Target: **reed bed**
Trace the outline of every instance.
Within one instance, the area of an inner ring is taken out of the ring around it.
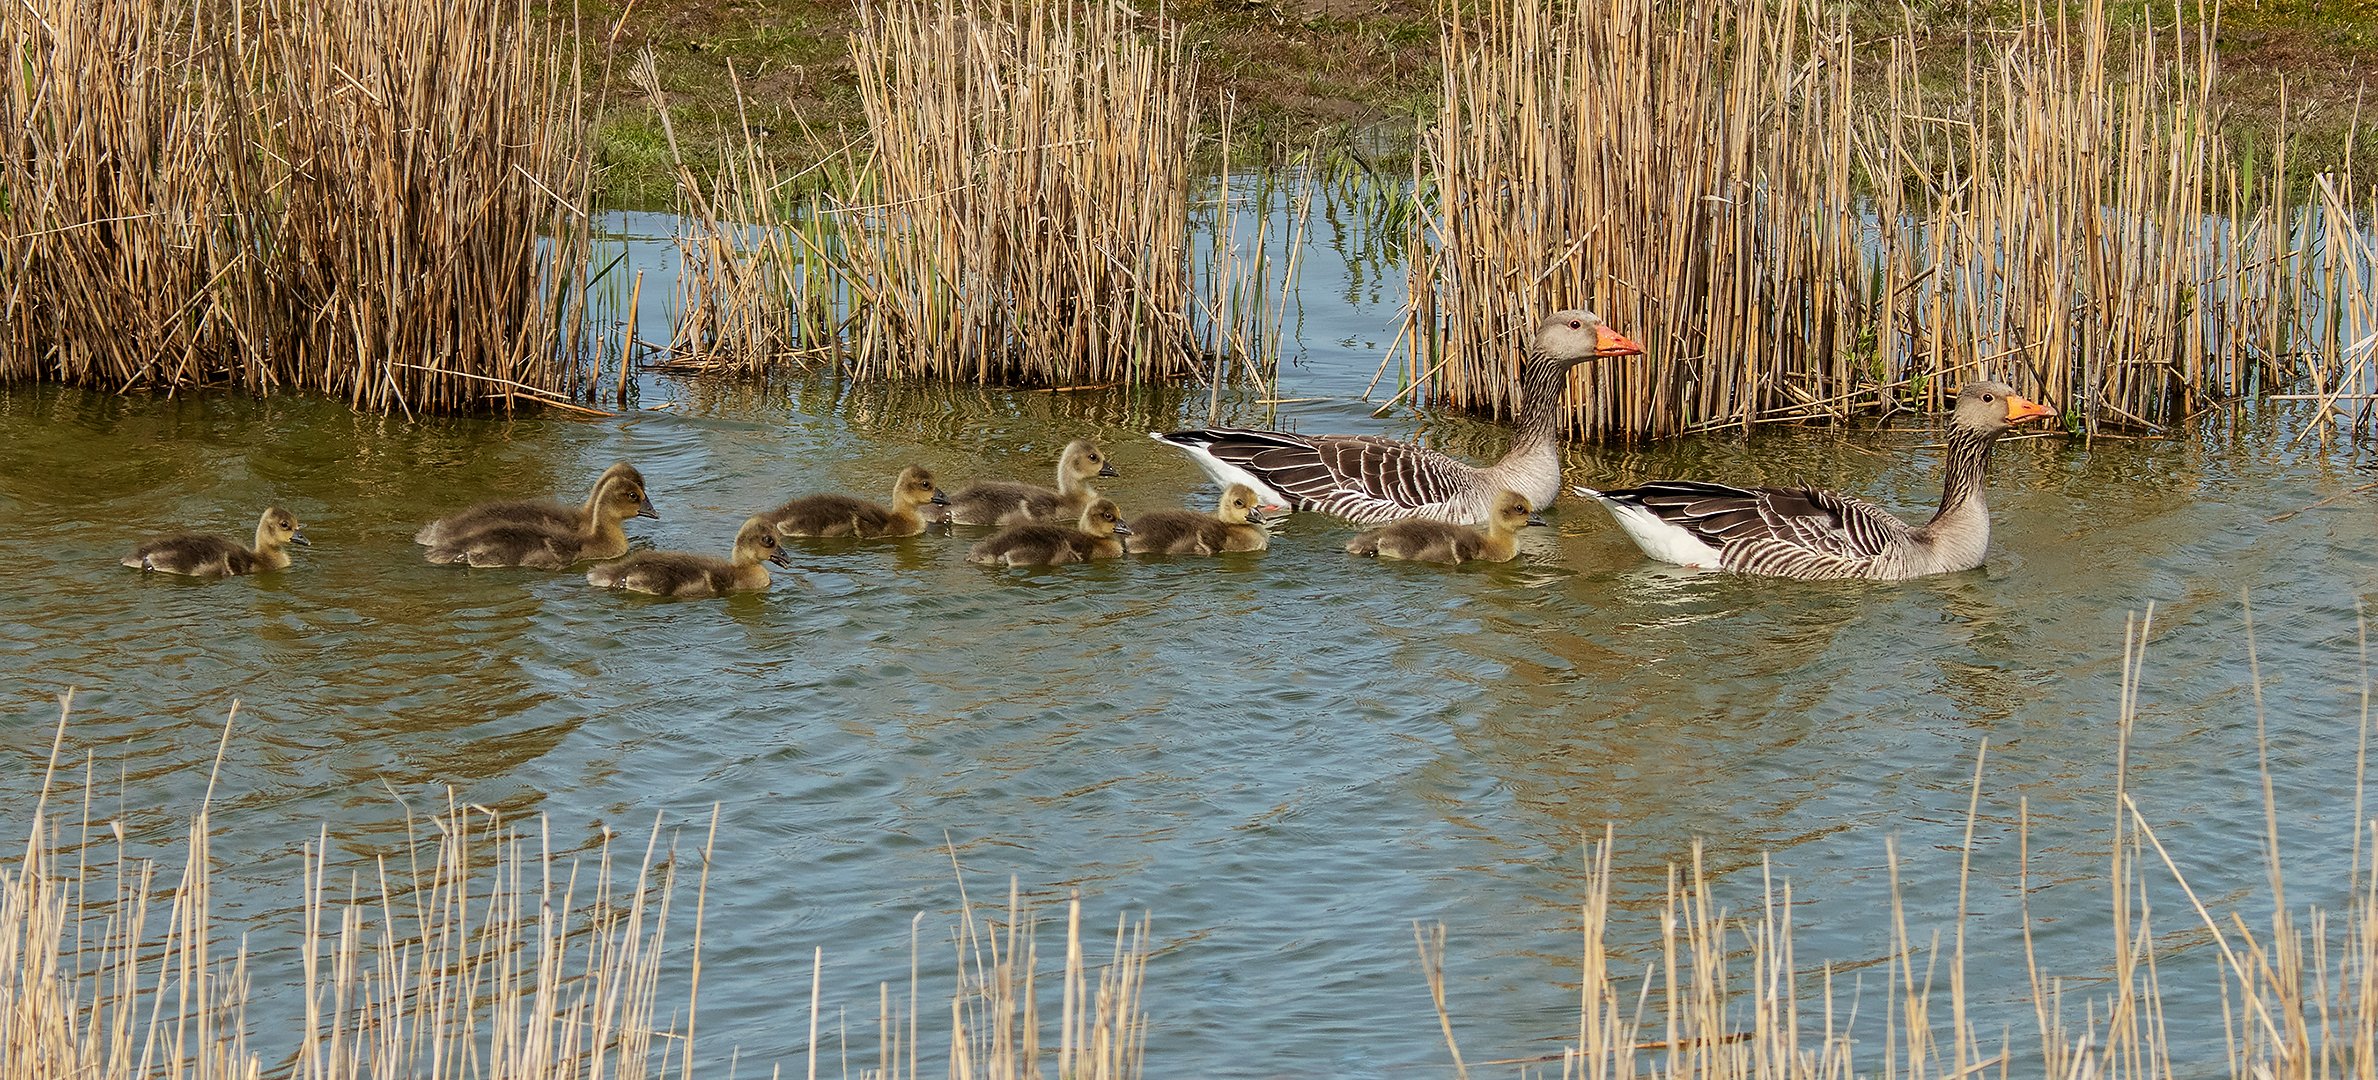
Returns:
[[[1207,183],[1190,173],[1201,142],[1195,60],[1172,31],[1119,5],[960,3],[884,0],[861,6],[863,28],[849,42],[869,129],[826,160],[792,171],[771,161],[747,128],[706,187],[679,158],[680,209],[686,217],[679,308],[665,369],[738,373],[832,365],[864,378],[932,378],[988,385],[1079,387],[1268,372],[1277,355],[1294,257],[1310,196],[1275,221],[1267,180]],[[651,78],[646,89],[666,109],[664,90]]]
[[[241,5],[163,0],[31,0],[0,9],[0,45],[11,64],[0,144],[0,261],[8,270],[0,323],[0,380],[47,379],[111,389],[236,385],[253,392],[300,391],[337,395],[366,410],[447,412],[508,408],[523,400],[565,401],[590,387],[581,361],[590,184],[576,54],[522,2],[454,6],[434,0],[273,0]]]
[[[2378,832],[2360,782],[2315,812],[2349,813],[2357,824],[2343,911],[2289,910],[2268,737],[2258,710],[2265,887],[2209,894],[2192,887],[2119,772],[2105,805],[2110,827],[2106,951],[2042,949],[2027,905],[2020,933],[2028,992],[2012,1004],[2030,1013],[2031,1029],[2003,1024],[1968,987],[1966,898],[1973,888],[1981,823],[2012,820],[2020,889],[2032,889],[2029,805],[1983,810],[1988,744],[1977,752],[1957,879],[1958,915],[1947,927],[1911,926],[1902,901],[1909,888],[1895,844],[1886,852],[1891,884],[1890,951],[1872,968],[1808,967],[1794,949],[1794,911],[1811,902],[1767,871],[1751,911],[1730,911],[1718,905],[1699,843],[1688,865],[1670,867],[1657,901],[1657,941],[1623,941],[1613,903],[1613,836],[1587,847],[1578,1028],[1559,1054],[1487,1063],[1564,1079],[1625,1077],[1780,1078],[2039,1076],[2070,1080],[2219,1075],[2260,1080],[2378,1077],[2378,881],[2362,843],[2378,853]],[[2127,764],[2153,620],[2153,609],[2129,620],[2116,753]],[[1456,1037],[1458,1002],[1449,1001],[1442,973],[1444,934],[1414,929],[1458,1075],[1468,1075]],[[2187,1015],[2168,1007],[2165,989],[2209,975],[2221,985],[2220,1015]],[[2370,734],[2365,685],[2356,778],[2366,775]],[[2176,900],[2177,910],[2156,911],[2150,896]]]
[[[2033,890],[2028,805],[1984,809],[1989,746],[1977,751],[1956,880],[1957,914],[1947,926],[1913,926],[1901,897],[1946,885],[1904,881],[1897,847],[1885,848],[1892,886],[1888,953],[1839,966],[1795,949],[1794,917],[1815,902],[1769,872],[1747,910],[1726,909],[1700,852],[1667,872],[1648,941],[1636,939],[1614,896],[1613,835],[1590,848],[1580,910],[1583,953],[1574,1041],[1549,1056],[1466,1063],[1458,1044],[1465,1003],[1443,977],[1444,933],[1415,929],[1455,1076],[1488,1069],[1561,1077],[2140,1077],[2365,1078],[2378,1076],[2378,841],[2365,790],[2371,729],[2365,684],[2353,788],[2305,810],[2354,822],[2346,882],[2292,882],[2343,900],[2340,909],[2291,908],[2268,738],[2259,710],[2263,887],[2197,888],[2128,786],[2128,765],[2154,627],[2152,608],[2127,629],[2107,814],[2105,948],[2072,949],[2075,914],[2024,912],[2019,927],[1980,927],[1964,913],[1980,859],[2013,857],[2022,893]],[[616,856],[609,832],[581,852],[564,851],[542,820],[522,826],[458,803],[367,866],[332,862],[328,837],[309,847],[298,887],[296,957],[256,963],[245,944],[269,928],[227,925],[213,917],[212,823],[203,803],[183,837],[178,873],[146,858],[155,847],[93,809],[94,766],[77,783],[55,765],[64,719],[23,859],[0,883],[0,1080],[306,1077],[430,1080],[691,1075],[711,844],[719,824],[654,836]],[[1065,909],[1061,957],[1041,955],[1041,924],[1012,881],[1003,915],[988,914],[965,895],[949,947],[957,984],[946,1002],[925,1004],[915,931],[908,986],[880,985],[872,1047],[823,1034],[824,953],[811,953],[806,1074],[857,1060],[861,1077],[1128,1078],[1146,1071],[1148,923],[1119,920],[1100,949],[1076,899]],[[1994,944],[2020,939],[2022,971],[2011,989],[1973,989],[1967,943],[1985,933]],[[297,968],[299,1016],[260,1016],[248,1007],[270,967]],[[2188,983],[2199,1008],[2206,978],[2220,984],[2219,1014],[2178,1012],[2165,991]],[[249,1033],[294,1034],[283,1065],[264,1065]],[[2055,946],[2032,936],[2053,923]]]
[[[1943,89],[1919,78],[1914,40],[1853,41],[1845,15],[1793,0],[1610,0],[1590,5],[1498,0],[1473,16],[1449,12],[1443,95],[1416,162],[1415,186],[1430,194],[1413,223],[1407,378],[1440,405],[1506,412],[1520,336],[1539,312],[1584,303],[1648,345],[1646,357],[1581,370],[1565,427],[1583,438],[1631,440],[1775,420],[1826,420],[1940,402],[1966,379],[1995,374],[2062,411],[2075,431],[2166,426],[2216,402],[2335,373],[2370,324],[2369,220],[2354,212],[2326,213],[2288,180],[2284,150],[2256,161],[2221,138],[2211,10],[2185,33],[2144,14],[2141,29],[2120,34],[2100,2],[2053,10],[2032,2],[2006,32],[1979,36],[1962,77]],[[2370,200],[2348,175],[2320,182],[2345,207]]]
[[[715,815],[705,831],[654,832],[642,846],[615,850],[609,829],[587,850],[567,851],[542,819],[521,824],[457,801],[367,867],[336,859],[327,834],[304,852],[298,928],[230,925],[214,915],[213,820],[203,804],[183,835],[177,874],[117,821],[95,816],[97,777],[60,771],[54,742],[49,784],[34,811],[23,858],[0,882],[0,1080],[254,1080],[266,1074],[308,1080],[489,1080],[647,1078],[693,1075],[705,896]],[[877,1066],[860,1076],[900,1080],[946,1065],[948,1077],[1125,1080],[1139,1075],[1147,1031],[1140,1001],[1149,944],[1146,922],[1119,921],[1102,963],[1077,898],[1066,908],[1061,958],[1042,957],[1039,916],[1013,884],[1003,912],[964,906],[947,969],[926,966],[913,937],[909,986],[879,988]],[[807,1076],[829,1052],[819,1030],[824,952],[812,954]],[[258,977],[298,983],[294,1016],[251,1012]],[[920,981],[928,970],[954,970],[957,987],[940,1007],[920,1005]],[[247,942],[295,928],[297,955],[259,963]]]

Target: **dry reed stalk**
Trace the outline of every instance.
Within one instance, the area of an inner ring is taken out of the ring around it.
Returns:
[[[204,802],[186,830],[180,879],[169,882],[118,822],[98,819],[89,799],[98,785],[86,774],[80,825],[50,814],[72,777],[56,766],[72,702],[63,705],[44,793],[34,809],[24,858],[0,886],[0,1080],[259,1080],[266,1067],[245,1039],[251,1029],[290,1035],[296,1050],[276,1074],[300,1080],[634,1080],[690,1075],[715,811],[698,850],[680,851],[657,827],[641,851],[615,860],[609,831],[586,853],[559,852],[543,819],[524,827],[452,800],[434,822],[416,823],[409,846],[362,868],[334,864],[328,830],[304,852],[299,950],[302,1016],[261,1018],[248,1010],[250,972],[242,928],[212,917],[211,818]],[[1003,915],[965,908],[948,1031],[950,1075],[1013,1080],[1056,1074],[1076,1080],[1129,1080],[1140,1075],[1147,1029],[1140,997],[1149,949],[1147,922],[1119,922],[1103,964],[1086,949],[1078,896],[1068,906],[1056,1046],[1044,1046],[1035,915],[1013,886]],[[881,1080],[918,1077],[920,973],[912,960],[906,1016],[895,1015],[889,985],[882,989]],[[689,945],[672,938],[689,921],[676,900],[686,866],[696,893]],[[812,962],[811,1076],[816,1065],[819,964]],[[664,984],[683,984],[684,1003],[664,1002]]]
[[[841,207],[852,293],[853,367],[864,376],[922,375],[973,382],[1048,385],[1155,380],[1185,373],[1195,360],[1188,333],[1188,164],[1197,123],[1192,67],[1176,34],[1139,35],[1126,8],[1102,3],[1018,4],[886,0],[863,5],[851,49],[873,145],[871,205]]]
[[[490,385],[527,385],[546,397],[575,398],[591,382],[579,358],[591,186],[576,56],[520,2],[454,6],[433,0],[272,0],[241,6],[167,0],[31,0],[0,9],[0,46],[13,65],[0,144],[0,257],[11,270],[0,316],[0,379],[44,379],[114,388],[238,385],[253,392],[318,391],[372,410],[481,411]]]
[[[2362,818],[2371,718],[2365,678],[2352,806],[2357,827],[2343,911],[2291,910],[2282,868],[2278,806],[2261,718],[2259,673],[2254,678],[2261,765],[2265,883],[2257,896],[2241,890],[2218,913],[2194,889],[2127,788],[2130,739],[2138,713],[2152,609],[2126,627],[2108,865],[2110,955],[2064,953],[2044,959],[2070,966],[2071,992],[2065,978],[2044,973],[2027,901],[2021,919],[2036,1043],[1978,1021],[1966,978],[1967,894],[1974,881],[1987,745],[1977,752],[1958,871],[1955,925],[1928,931],[1909,925],[1897,846],[1889,846],[1892,945],[1880,1018],[1857,1019],[1859,997],[1843,1000],[1831,967],[1805,972],[1792,950],[1791,887],[1766,873],[1757,909],[1737,915],[1712,906],[1715,889],[1696,845],[1690,866],[1669,868],[1655,959],[1630,978],[1614,972],[1612,835],[1587,847],[1579,1021],[1575,1042],[1556,1057],[1489,1062],[1505,1066],[1560,1061],[1562,1078],[1696,1077],[1708,1080],[1815,1080],[1857,1076],[1943,1080],[1984,1075],[2046,1076],[2071,1080],[2149,1080],[2217,1072],[2201,1055],[2204,1031],[2218,1023],[2227,1052],[2217,1074],[2259,1080],[2378,1077],[2378,875],[2364,875],[2363,842],[2378,846],[2378,822]],[[2221,1016],[2174,1017],[2166,1009],[2164,951],[2201,942],[2210,949],[2187,949],[2216,967],[2224,1001]],[[2180,916],[2199,932],[2185,936],[2156,926],[2147,888],[2160,877],[2187,900]],[[2030,816],[2025,805],[2015,818],[2020,895],[2030,896]],[[1422,962],[1435,993],[1442,945],[1423,943]],[[2245,912],[2268,908],[2265,927],[2252,926]],[[2256,663],[2251,618],[2246,643],[2250,668]]]
[[[1410,375],[1442,405],[1508,411],[1518,336],[1546,309],[1587,305],[1649,345],[1648,358],[1583,368],[1567,429],[1590,439],[1637,439],[1786,418],[1839,418],[1910,403],[1937,408],[1960,382],[1995,374],[2062,410],[2074,431],[2157,427],[2221,402],[2309,377],[2324,389],[2371,372],[2347,347],[2378,327],[2378,267],[2366,221],[2340,210],[2360,197],[2350,175],[2321,183],[2334,199],[2289,189],[2284,133],[2266,168],[2221,139],[2212,9],[2183,32],[2143,11],[2141,29],[2120,36],[2102,1],[2052,10],[2033,0],[2007,32],[1981,38],[1961,81],[1942,91],[1918,78],[1914,31],[1875,45],[1852,42],[1841,16],[1793,0],[1609,0],[1575,10],[1543,0],[1498,0],[1474,17],[1449,8],[1444,96],[1422,148],[1435,187],[1413,229]]]

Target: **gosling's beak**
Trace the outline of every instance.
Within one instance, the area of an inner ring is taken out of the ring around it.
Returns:
[[[1131,535],[1133,530],[1129,527],[1127,523],[1118,523],[1114,528],[1115,535]]]
[[[768,561],[780,567],[788,569],[794,568],[794,564],[790,558],[787,550],[780,546],[773,551]]]
[[[1256,507],[1250,511],[1248,517],[1251,522],[1262,523],[1272,521],[1284,516],[1289,512],[1288,507],[1280,504],[1265,504]]]
[[[302,546],[311,546],[310,540],[302,534],[302,530],[297,530],[292,533],[289,542]]]
[[[2013,424],[2034,418],[2053,417],[2057,415],[2055,411],[2038,404],[2018,395],[2008,394],[2005,399],[2007,410],[2006,422]]]
[[[659,520],[660,516],[647,496],[640,500],[639,508],[636,516]]]
[[[1531,514],[1528,518],[1525,524],[1530,527],[1549,527],[1549,522],[1539,515]]]
[[[937,489],[929,501],[931,504],[939,506],[946,506],[950,505],[950,500],[947,494]]]
[[[1645,351],[1642,345],[1605,325],[1597,326],[1597,357],[1616,357],[1641,354]]]
[[[1110,478],[1115,477],[1119,477],[1119,472],[1115,469],[1111,463],[1103,464],[1097,476]]]

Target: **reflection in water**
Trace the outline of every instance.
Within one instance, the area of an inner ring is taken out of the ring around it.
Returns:
[[[2252,591],[2297,902],[2336,903],[2350,842],[2355,618],[2378,573],[2378,520],[2354,502],[2265,523],[2364,482],[2344,450],[2285,446],[2291,418],[2272,409],[2195,441],[2007,444],[1993,470],[1998,549],[1984,571],[1900,585],[1752,581],[1649,566],[1595,507],[1564,501],[1511,565],[1449,571],[1348,559],[1344,525],[1300,515],[1262,556],[1001,572],[960,561],[975,533],[803,544],[770,593],[718,602],[637,602],[588,588],[578,576],[427,566],[409,539],[419,521],[477,498],[578,492],[613,460],[641,466],[663,518],[632,524],[640,545],[713,550],[749,512],[809,490],[879,492],[903,464],[929,464],[951,488],[985,477],[1043,478],[1065,440],[1100,436],[1123,474],[1100,485],[1128,511],[1213,500],[1197,469],[1144,434],[1204,416],[1201,389],[1009,393],[917,383],[853,385],[828,376],[653,385],[621,420],[385,421],[312,400],[122,398],[26,387],[0,391],[0,565],[0,648],[13,738],[0,792],[22,827],[64,690],[81,688],[66,746],[136,837],[170,842],[206,789],[230,702],[242,705],[217,783],[221,905],[254,929],[263,988],[296,928],[296,854],[322,824],[354,865],[394,849],[407,820],[454,797],[517,814],[546,812],[566,839],[722,816],[703,975],[705,1040],[752,1065],[796,1056],[806,1005],[781,992],[784,961],[826,947],[835,1008],[871,1015],[874,981],[903,974],[909,916],[951,907],[950,848],[971,873],[1049,894],[1079,886],[1091,911],[1151,910],[1167,949],[1151,969],[1152,1071],[1368,1076],[1443,1060],[1407,925],[1449,923],[1455,1010],[1472,1057],[1538,1053],[1571,1026],[1582,840],[1616,830],[1622,962],[1646,958],[1665,870],[1705,842],[1718,902],[1745,909],[1767,875],[1793,883],[1802,964],[1865,964],[1890,952],[1887,839],[1896,838],[1911,926],[1947,927],[1976,753],[1987,743],[1971,928],[1977,998],[2002,1005],[2022,989],[2018,910],[2028,900],[2060,975],[2099,977],[2123,613],[2159,605],[2131,787],[2200,892],[2224,896],[2258,882],[2254,734],[2238,594]],[[1939,490],[1929,432],[1763,430],[1646,449],[1571,448],[1574,479],[1614,483],[1675,474],[1829,484],[1921,515]],[[1360,395],[1392,311],[1306,312],[1315,359],[1287,370],[1277,412],[1244,389],[1222,396],[1227,420],[1414,437],[1476,460],[1498,455],[1508,433],[1465,418],[1372,417]],[[172,526],[235,531],[269,501],[290,507],[316,540],[287,574],[208,584],[143,577],[113,563],[129,539]],[[2170,956],[2165,991],[2197,1017],[2221,1008],[2193,944]],[[2015,818],[2029,808],[2032,893],[2017,883]]]

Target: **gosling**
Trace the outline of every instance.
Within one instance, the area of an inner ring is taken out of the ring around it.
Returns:
[[[1132,534],[1112,500],[1100,498],[1090,502],[1074,525],[1027,524],[1013,526],[975,545],[967,557],[969,563],[1011,566],[1051,566],[1119,557],[1124,554],[1123,542],[1115,538]]]
[[[948,506],[949,498],[938,490],[931,471],[912,465],[901,472],[893,488],[891,506],[836,494],[821,494],[793,500],[764,515],[781,537],[843,537],[876,538],[913,536],[923,531],[927,520],[919,508],[927,505]]]
[[[121,565],[137,569],[197,577],[235,576],[284,569],[292,562],[285,545],[311,546],[302,533],[303,526],[287,510],[271,506],[261,514],[255,533],[253,549],[240,546],[234,541],[210,535],[180,534],[148,540],[120,560]]]
[[[1158,510],[1131,519],[1126,549],[1133,554],[1151,554],[1207,556],[1225,552],[1253,552],[1266,550],[1270,539],[1265,514],[1285,508],[1264,505],[1252,488],[1242,484],[1230,484],[1223,493],[1213,514],[1209,515],[1186,510]]]
[[[628,541],[621,524],[632,516],[654,516],[640,483],[616,478],[598,487],[599,498],[590,516],[580,523],[528,518],[506,523],[491,523],[469,532],[448,535],[430,548],[425,557],[429,562],[443,564],[463,563],[474,567],[521,567],[559,571],[585,559],[615,558],[626,553]]]
[[[1427,520],[1406,520],[1364,532],[1346,545],[1348,554],[1456,565],[1469,561],[1507,562],[1517,555],[1517,531],[1525,526],[1546,524],[1532,515],[1527,498],[1508,489],[1497,494],[1483,529]]]
[[[1058,524],[1075,520],[1099,494],[1086,482],[1093,478],[1119,475],[1093,440],[1074,440],[1064,448],[1057,465],[1055,489],[1014,481],[990,481],[977,483],[951,496],[949,521],[966,525],[1012,525],[1036,523]]]
[[[493,527],[522,526],[575,533],[598,516],[600,508],[617,490],[628,490],[637,506],[635,517],[659,518],[647,495],[647,486],[638,469],[623,461],[610,467],[598,479],[581,508],[550,501],[494,501],[478,504],[424,525],[414,536],[415,543],[433,548]],[[626,553],[626,536],[621,531],[616,546],[587,552],[586,558],[611,558]]]
[[[772,579],[763,561],[789,569],[793,565],[765,516],[755,516],[744,522],[735,539],[730,560],[679,552],[640,552],[621,560],[596,566],[586,574],[589,584],[668,597],[711,597],[739,591],[758,591],[768,589]]]

